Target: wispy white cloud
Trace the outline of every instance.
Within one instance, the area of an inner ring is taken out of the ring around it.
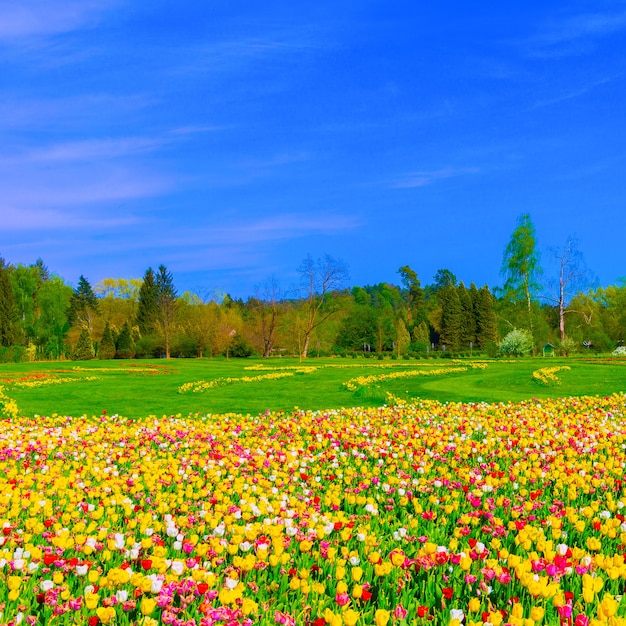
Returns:
[[[82,162],[115,158],[153,152],[163,147],[166,142],[164,138],[123,137],[114,139],[95,139],[60,143],[37,148],[15,155],[0,156],[0,165],[20,163],[58,163],[76,161]]]
[[[471,174],[475,174],[479,172],[478,168],[471,167],[469,168],[445,168],[437,170],[425,170],[412,172],[391,183],[389,187],[396,188],[413,188],[426,186],[445,179],[454,178]]]
[[[53,96],[37,98],[26,98],[7,95],[0,100],[0,129],[7,133],[26,130],[31,131],[45,129],[48,133],[51,127],[58,131],[76,129],[92,128],[112,120],[124,119],[130,121],[156,103],[156,97],[142,94],[131,94],[120,96],[104,93],[88,93],[71,96],[61,97]]]
[[[91,26],[97,23],[102,13],[117,4],[117,0],[22,0],[15,2],[9,1],[0,2],[0,42],[12,43],[20,39],[64,33],[87,26]]]
[[[584,95],[598,87],[607,84],[617,77],[613,76],[590,82],[576,89],[572,89],[552,98],[538,101],[528,108],[527,110],[532,110],[561,103],[562,102],[577,98]]]
[[[109,168],[86,171],[80,169],[46,173],[40,171],[33,174],[23,173],[16,180],[10,180],[8,176],[0,177],[0,184],[3,189],[3,227],[15,229],[64,228],[80,226],[83,214],[97,209],[102,213],[104,204],[110,205],[128,200],[136,200],[161,196],[169,192],[175,185],[174,179],[155,173],[148,173],[135,169],[125,170]],[[63,213],[68,219],[61,221],[54,220],[58,207],[76,207],[71,211],[67,210]],[[34,215],[38,215],[40,210],[52,215],[51,219],[30,219]],[[4,214],[12,210],[13,220],[4,220]]]
[[[531,37],[523,44],[526,51],[530,56],[537,58],[560,58],[587,53],[595,48],[596,42],[600,39],[626,30],[626,11],[620,12],[591,13],[575,15],[559,20],[554,20],[546,23]]]
[[[327,213],[318,213],[313,216],[291,213],[275,215],[251,221],[237,221],[232,224],[224,224],[210,229],[215,232],[219,239],[231,237],[240,241],[250,243],[261,241],[274,241],[284,239],[290,239],[313,234],[320,235],[330,235],[355,230],[362,221],[354,215],[335,215]]]
[[[270,168],[278,167],[304,161],[308,158],[308,154],[305,152],[295,152],[291,153],[281,153],[269,158],[265,160],[251,161],[245,161],[240,164],[241,168],[249,169],[262,170]]]
[[[3,210],[2,223],[0,230],[17,232],[50,231],[65,231],[69,229],[111,229],[136,223],[139,218],[129,215],[116,215],[106,212],[79,213],[56,209],[18,209],[9,207]]]

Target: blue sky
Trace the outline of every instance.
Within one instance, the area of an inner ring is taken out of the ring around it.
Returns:
[[[625,81],[626,3],[595,1],[484,3],[451,2],[239,2],[136,0],[0,0],[0,254],[10,263],[33,263],[37,257],[73,285],[82,272],[93,284],[106,277],[141,277],[148,266],[167,265],[179,289],[208,294],[218,289],[245,298],[273,274],[285,288],[297,280],[296,268],[305,256],[329,254],[347,262],[353,286],[398,281],[397,268],[409,264],[427,285],[439,268],[448,268],[467,283],[499,285],[503,250],[521,213],[530,212],[547,274],[550,249],[577,235],[586,263],[604,286],[626,275],[626,166]]]

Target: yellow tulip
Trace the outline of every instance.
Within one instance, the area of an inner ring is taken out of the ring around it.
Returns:
[[[156,607],[156,601],[153,599],[144,596],[141,601],[140,606],[140,610],[142,614],[147,616],[151,615],[154,611]]]
[[[85,605],[88,609],[93,610],[98,606],[100,598],[101,597],[97,594],[89,592],[86,592],[84,598],[85,596]]]
[[[348,609],[344,611],[342,616],[345,626],[355,626],[360,616],[358,612],[352,609]]]

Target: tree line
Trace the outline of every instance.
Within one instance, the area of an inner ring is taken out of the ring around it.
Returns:
[[[0,361],[115,358],[248,356],[358,354],[383,357],[444,356],[505,353],[519,336],[525,338],[523,352],[535,352],[548,343],[564,354],[580,351],[608,352],[623,343],[626,320],[626,283],[605,287],[593,287],[574,239],[569,238],[563,248],[550,250],[557,270],[547,280],[540,264],[534,227],[528,214],[521,215],[502,256],[503,285],[491,290],[488,285],[464,284],[448,269],[439,269],[430,283],[423,286],[416,271],[406,264],[398,269],[396,281],[348,288],[348,269],[342,261],[327,255],[316,259],[307,255],[298,268],[299,285],[284,291],[276,277],[271,277],[246,301],[225,296],[220,301],[203,299],[191,292],[178,293],[172,274],[164,265],[147,269],[142,279],[108,278],[93,286],[82,274],[75,289],[49,270],[40,258],[30,265],[12,265],[0,258]]]

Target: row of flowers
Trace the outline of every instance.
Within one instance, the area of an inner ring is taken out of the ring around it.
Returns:
[[[295,376],[295,372],[275,372],[267,374],[255,376],[231,377],[221,377],[207,381],[201,380],[185,383],[178,387],[178,393],[182,394],[189,393],[201,393],[208,390],[228,385],[239,383],[254,383],[269,380],[275,380],[287,377]]]
[[[555,366],[551,367],[546,367],[535,370],[532,374],[532,380],[540,384],[547,386],[557,386],[561,384],[560,378],[556,374],[560,371],[572,370],[569,366]]]
[[[14,381],[8,384],[12,387],[23,388],[34,388],[80,382],[91,382],[99,379],[99,377],[93,376],[87,376],[85,377],[50,377],[27,380]]]
[[[0,385],[0,417],[6,417],[10,419],[17,418],[19,412],[17,404],[14,399],[10,398],[5,392],[4,388]]]
[[[269,366],[261,364],[255,364],[257,365],[247,366],[243,370],[250,371],[269,371],[274,372],[285,371],[289,371],[297,373],[312,373],[318,371],[319,366],[304,366],[300,365],[280,366]]]
[[[179,626],[228,624],[345,625],[427,624],[453,626],[572,624],[579,626],[626,623],[626,521],[624,479],[626,460],[626,397],[622,394],[603,398],[573,398],[504,404],[423,402],[393,407],[265,414],[126,419],[118,416],[18,418],[4,423],[0,433],[0,602],[3,623],[173,624]]]
[[[350,391],[355,391],[362,387],[368,386],[373,384],[395,379],[403,379],[421,376],[438,376],[468,371],[469,367],[449,367],[430,370],[407,370],[396,372],[366,376],[359,376],[344,382],[343,386]]]

